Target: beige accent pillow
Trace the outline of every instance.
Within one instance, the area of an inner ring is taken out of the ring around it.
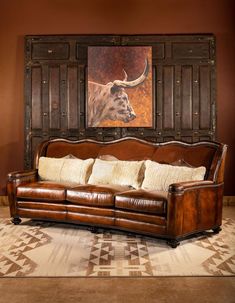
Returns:
[[[81,184],[87,184],[89,178],[92,170],[92,166],[94,162],[94,159],[89,158],[91,159],[82,160],[77,158],[78,159],[65,159],[65,160],[62,167],[60,177],[60,181],[65,182],[75,182]]]
[[[81,184],[86,184],[88,180],[91,173],[93,162],[94,164],[94,159],[89,159],[83,160],[79,159],[57,158],[44,157],[40,157],[39,162],[38,173],[41,180],[53,181],[62,182],[71,182]]]
[[[39,160],[38,170],[38,174],[41,180],[50,181],[60,181],[60,175],[62,167],[64,162],[64,158],[54,158],[44,157],[40,157]]]
[[[110,185],[112,184],[117,185],[121,185],[130,186],[134,188],[140,188],[143,178],[143,167],[144,161],[107,161],[96,159],[92,169],[92,173],[89,179],[88,184],[103,185]]]
[[[197,168],[192,168],[181,166],[174,166],[166,164],[160,164],[154,161],[148,160],[145,163],[145,174],[141,189],[147,189],[163,191],[168,191],[169,185],[180,182],[190,181],[194,181],[203,180],[206,172],[206,168],[202,166]]]

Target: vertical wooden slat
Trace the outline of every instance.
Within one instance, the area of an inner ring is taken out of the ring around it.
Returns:
[[[86,91],[85,84],[87,81],[87,65],[79,64],[78,73],[78,97],[80,101],[79,115],[80,121],[79,126],[80,124],[80,129],[83,133],[84,132],[86,127],[85,123],[86,123],[85,117],[86,105]]]
[[[192,121],[193,113],[193,102],[192,89],[193,81],[192,76],[193,78],[193,73],[192,66],[182,66],[182,103],[181,108],[182,106],[181,113],[182,111],[181,128],[184,129],[192,129],[193,127],[193,119]]]
[[[176,132],[176,139],[178,139],[179,140],[181,136],[181,81],[182,83],[181,76],[181,65],[176,65],[174,69],[174,75],[175,73],[174,80],[174,128]]]
[[[59,91],[60,85],[60,72],[59,67],[50,67],[49,72],[49,118],[49,123],[50,129],[60,129],[60,89]]]
[[[163,104],[163,74],[162,67],[161,65],[157,65],[156,68],[156,94],[157,98],[156,103],[156,125],[157,131],[159,134],[159,136],[162,129],[162,122]]]
[[[31,166],[31,136],[30,138],[32,127],[32,99],[31,101],[32,95],[32,70],[33,69],[26,65],[25,70],[25,124],[25,142],[24,151],[25,149],[24,158],[24,167],[28,170]],[[28,56],[28,47],[27,45],[26,52],[26,56]]]
[[[60,67],[60,83],[59,98],[60,110],[59,112],[61,124],[60,129],[62,137],[63,136],[65,136],[68,128],[67,109],[68,100],[67,99],[67,64],[61,64]]]
[[[42,82],[41,67],[39,66],[32,68],[32,110],[31,108],[32,114],[32,128],[35,129],[41,129],[42,127],[42,99],[41,101],[42,94],[42,90],[41,92],[42,86],[41,88]]]
[[[33,162],[34,158],[35,152],[38,146],[43,139],[43,137],[41,136],[34,135],[36,136],[33,136],[29,139],[31,139],[31,161],[32,163],[30,163],[30,166],[33,167]]]
[[[174,66],[165,66],[163,69],[163,82],[164,80],[163,87],[163,127],[166,129],[174,129]]]
[[[48,134],[49,124],[49,113],[48,94],[48,65],[43,65],[42,68],[42,105],[43,111],[42,115],[43,125],[43,135],[45,138]]]
[[[200,128],[202,129],[206,129],[210,128],[211,120],[210,122],[211,114],[210,95],[210,71],[208,66],[200,66]]]
[[[67,102],[68,120],[68,129],[77,129],[79,126],[79,112],[78,91],[78,70],[77,66],[69,66],[68,69],[67,91],[67,98],[68,104]]]
[[[194,131],[192,135],[194,136],[198,131],[199,129],[199,69],[198,65],[195,64],[193,67],[193,131]],[[194,141],[196,141],[195,139]]]

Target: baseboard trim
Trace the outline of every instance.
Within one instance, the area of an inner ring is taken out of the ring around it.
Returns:
[[[224,196],[223,199],[223,205],[226,206],[235,206],[235,196]],[[8,206],[9,204],[8,197],[6,196],[0,196],[0,206]]]
[[[235,206],[235,196],[224,196],[223,199],[223,205],[226,206]]]
[[[6,196],[0,196],[0,206],[8,206],[9,204],[8,197]]]

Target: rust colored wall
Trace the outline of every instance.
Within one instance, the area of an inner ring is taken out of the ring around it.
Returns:
[[[144,0],[52,0],[42,0],[38,1],[26,0],[0,0],[0,100],[1,104],[0,119],[0,178],[1,194],[5,194],[5,187],[6,175],[9,171],[23,169],[24,141],[23,63],[24,53],[23,37],[27,34],[129,34],[205,33],[215,33],[217,40],[217,99],[218,109],[217,113],[218,125],[217,140],[229,144],[229,150],[226,168],[225,185],[225,195],[235,195],[234,178],[235,156],[235,125],[234,121],[235,107],[235,62],[234,58],[235,50],[235,9],[233,0]]]

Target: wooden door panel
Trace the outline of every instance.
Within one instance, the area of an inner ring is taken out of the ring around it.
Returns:
[[[79,112],[78,91],[78,80],[79,82],[78,75],[78,70],[77,66],[68,66],[67,75],[67,110],[68,114],[67,116],[68,130],[75,129],[79,129]]]
[[[163,120],[163,128],[167,130],[172,129],[173,131],[174,127],[174,66],[165,66],[163,69]]]
[[[178,59],[198,59],[203,58],[201,59],[209,58],[209,43],[199,43],[201,42],[191,43],[190,42],[186,43],[182,42],[172,43],[172,48],[173,58]]]
[[[49,69],[48,65],[42,65],[42,110],[43,108],[42,112],[43,130],[43,136],[44,136],[48,135],[49,125],[49,96],[48,91],[49,93],[49,87],[48,83],[49,81],[48,77],[49,73]]]
[[[171,140],[181,140],[187,142],[195,142],[203,140],[214,140],[216,132],[215,65],[215,39],[213,35],[57,35],[39,36],[26,36],[25,41],[25,167],[29,169],[32,165],[32,156],[36,145],[45,139],[59,137],[69,138],[73,140],[88,138],[106,141],[127,136],[134,136],[156,142],[163,142]],[[88,46],[101,46],[152,46],[153,112],[153,126],[148,128],[86,128],[86,115]]]
[[[40,43],[36,42],[37,43],[32,43],[32,59],[35,60],[50,60],[65,59],[65,60],[69,58],[69,44],[67,43],[58,43],[60,42],[52,43],[44,42]]]
[[[210,129],[211,123],[211,101],[210,90],[211,92],[210,83],[210,67],[208,66],[200,66],[200,129]]]
[[[49,68],[49,86],[48,99],[49,105],[48,103],[49,113],[49,128],[53,130],[54,129],[60,129],[60,70],[58,66],[54,67],[54,66]]]
[[[182,89],[181,110],[181,126],[182,130],[192,129],[193,127],[193,90],[192,85],[193,87],[193,67],[189,65],[187,66],[182,66]]]
[[[40,66],[37,66],[32,68],[32,97],[31,102],[32,102],[31,106],[32,114],[32,128],[35,129],[42,129],[42,81],[42,71]]]

